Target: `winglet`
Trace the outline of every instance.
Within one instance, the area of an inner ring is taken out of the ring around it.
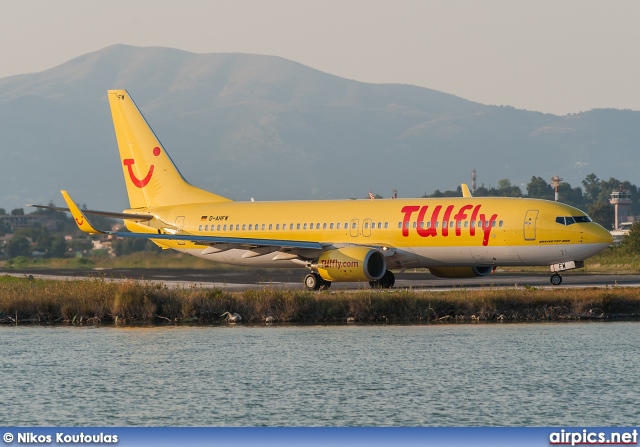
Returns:
[[[65,190],[61,190],[61,193],[64,199],[67,204],[72,215],[76,223],[80,229],[84,232],[92,234],[103,233],[103,232],[98,230],[90,224],[86,217],[78,207],[73,201]]]
[[[469,189],[468,185],[463,183],[464,184],[461,184],[462,193],[463,197],[472,197],[471,193]]]

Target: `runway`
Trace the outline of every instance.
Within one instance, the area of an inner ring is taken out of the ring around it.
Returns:
[[[230,269],[208,270],[168,269],[99,269],[79,270],[65,269],[55,270],[43,269],[39,270],[33,269],[26,270],[0,269],[0,275],[8,275],[18,277],[32,276],[38,279],[50,279],[59,280],[85,278],[103,278],[107,280],[119,281],[131,279],[163,283],[168,287],[201,287],[234,290],[261,289],[267,287],[273,287],[294,290],[304,290],[302,281],[307,272],[303,269],[295,270],[276,270]],[[444,279],[438,278],[425,271],[396,273],[396,282],[393,290],[406,289],[432,291],[444,291],[454,289],[513,288],[532,287],[546,289],[577,288],[640,287],[640,274],[594,274],[566,272],[563,276],[563,283],[558,286],[551,286],[549,279],[549,274],[541,272],[512,272],[498,270],[494,273],[485,277]],[[334,283],[330,290],[360,290],[369,288],[368,283]]]

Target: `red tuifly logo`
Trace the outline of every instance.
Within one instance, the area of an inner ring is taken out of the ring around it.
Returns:
[[[123,159],[123,165],[127,166],[129,175],[131,180],[136,187],[142,188],[146,186],[149,182],[153,174],[154,170],[154,165],[151,165],[147,174],[143,179],[138,179],[134,172],[132,167],[135,163],[135,159]],[[161,154],[161,150],[158,146],[153,149],[153,155],[157,157]]]

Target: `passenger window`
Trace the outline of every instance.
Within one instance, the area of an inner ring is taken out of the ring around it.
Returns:
[[[302,229],[301,228],[301,224],[299,223],[297,223],[296,228],[298,230]]]
[[[454,221],[450,221],[449,223],[449,227],[452,228],[454,227]]]
[[[499,227],[503,227],[503,222],[502,219],[499,223]]]
[[[276,230],[279,230],[280,228],[280,224],[276,224]]]
[[[199,226],[199,231],[202,231],[202,225]]]
[[[307,228],[307,223],[304,223],[303,228],[305,231]]]
[[[323,223],[323,230],[326,230],[327,228],[327,223],[325,223],[327,222]]]
[[[388,222],[385,222],[384,227],[386,230],[388,227]]]
[[[314,229],[314,224],[312,223],[311,222],[310,227],[311,230]]]
[[[413,222],[413,228],[416,228],[417,226],[417,222]]]
[[[290,225],[290,230],[293,230],[294,229],[294,225],[292,222]]]
[[[491,224],[492,227],[496,227],[496,221],[492,221]]]
[[[337,223],[336,228],[337,229],[339,230],[340,228],[340,223]]]
[[[334,228],[334,223],[330,223],[330,227],[329,225],[330,230],[333,230]]]
[[[369,226],[368,222],[365,222],[364,225],[364,229],[368,229],[369,227]]]
[[[269,230],[271,231],[273,227],[273,224],[269,224]]]
[[[219,224],[217,227],[217,231],[220,231],[221,230],[221,226]]]
[[[225,223],[224,227],[224,231],[228,230],[227,229],[227,225]]]
[[[246,229],[246,224],[243,224],[242,226],[242,230],[245,231]]]
[[[248,229],[251,230],[252,230],[252,224],[249,224],[249,225]]]
[[[472,221],[471,224],[471,228],[475,228],[475,221]]]
[[[400,222],[399,221],[398,226],[399,229],[402,228],[402,222]]]
[[[469,223],[470,222],[466,221],[464,223],[464,228],[467,228]]]

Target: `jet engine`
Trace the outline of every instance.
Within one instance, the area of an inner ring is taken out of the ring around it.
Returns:
[[[476,266],[472,267],[430,267],[429,270],[434,276],[442,278],[461,278],[485,276],[493,272],[495,267],[491,266]]]
[[[326,251],[319,257],[318,263],[312,267],[325,281],[371,281],[381,279],[386,270],[386,263],[384,255],[379,251],[370,247],[354,246],[348,246],[342,248]]]

